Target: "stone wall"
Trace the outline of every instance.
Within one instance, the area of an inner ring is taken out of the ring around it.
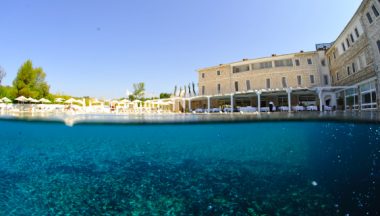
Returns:
[[[320,68],[325,66],[321,66],[321,60],[317,52],[309,52],[307,53],[302,53],[290,54],[283,57],[279,56],[275,56],[272,58],[266,58],[261,61],[274,61],[282,58],[285,59],[291,58],[293,61],[293,66],[283,67],[275,67],[267,69],[258,69],[246,71],[245,72],[233,73],[232,69],[234,65],[245,64],[250,64],[257,63],[257,60],[243,61],[231,64],[226,64],[199,70],[199,93],[202,94],[202,86],[205,86],[205,95],[218,95],[217,86],[220,83],[220,94],[226,94],[235,93],[235,82],[238,82],[238,92],[247,91],[246,81],[249,80],[251,90],[267,89],[266,80],[270,78],[270,89],[283,89],[282,77],[286,77],[286,87],[290,87],[295,88],[299,87],[310,88],[322,85],[322,76]],[[300,66],[296,66],[295,59],[300,60]],[[308,57],[312,60],[312,64],[310,66],[307,62]],[[314,75],[314,83],[311,83],[310,75]],[[298,84],[298,76],[301,76],[301,85]],[[220,75],[217,75],[217,71],[220,71]],[[204,73],[204,79],[202,76]]]
[[[367,1],[363,9],[363,17],[362,21],[364,26],[365,26],[366,32],[368,39],[369,45],[371,48],[372,53],[374,60],[373,58],[374,66],[373,66],[377,79],[377,99],[378,107],[380,107],[380,55],[380,51],[377,45],[377,41],[379,41],[380,39],[380,16],[376,17],[375,16],[372,10],[372,5],[374,5],[380,13],[380,4],[378,0],[365,0]],[[366,19],[365,15],[368,11],[371,15],[373,19],[373,23],[369,23],[368,19]]]

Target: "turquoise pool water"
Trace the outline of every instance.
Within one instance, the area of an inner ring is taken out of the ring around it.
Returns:
[[[10,121],[0,121],[0,215],[204,215],[378,215],[380,195],[380,125],[325,122],[274,122],[199,124],[112,125],[92,124],[77,125],[70,127],[57,123]]]

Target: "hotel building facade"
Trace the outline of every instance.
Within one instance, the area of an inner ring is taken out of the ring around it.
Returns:
[[[315,105],[321,111],[328,107],[339,110],[379,110],[380,52],[380,0],[363,0],[360,6],[346,27],[333,43],[323,44],[317,44],[316,51],[295,53],[283,55],[273,55],[269,57],[254,59],[246,59],[236,62],[198,69],[198,80],[199,96],[189,98],[189,109],[201,108],[208,109],[217,107],[222,108],[226,106],[240,107],[244,106],[261,107],[267,107],[270,101],[276,106],[290,107],[298,105]]]

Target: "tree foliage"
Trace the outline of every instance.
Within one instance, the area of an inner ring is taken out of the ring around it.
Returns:
[[[169,93],[160,93],[160,99],[170,98],[171,96],[171,94]]]
[[[0,98],[6,97],[12,100],[15,98],[16,98],[17,94],[15,88],[14,88],[11,86],[0,86]]]
[[[47,97],[49,95],[49,91],[50,87],[45,80],[46,75],[41,67],[33,68],[33,63],[29,60],[28,60],[19,68],[18,73],[14,81],[13,80],[13,85],[16,91],[16,96],[21,96],[37,98]]]
[[[196,96],[196,93],[195,86],[194,82],[192,82],[192,86],[193,96]]]
[[[134,88],[133,94],[134,98],[141,99],[144,97],[145,93],[145,83],[143,82],[139,82],[141,83],[134,83],[133,86],[133,90]]]

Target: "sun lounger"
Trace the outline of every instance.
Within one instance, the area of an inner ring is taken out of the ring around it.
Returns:
[[[217,113],[221,112],[221,109],[219,108],[213,108],[209,111],[212,113]]]
[[[279,109],[279,111],[289,111],[289,107],[285,106],[280,106]]]
[[[268,107],[261,107],[260,110],[260,112],[269,112],[270,110],[270,108]]]
[[[199,113],[204,113],[205,111],[203,109],[199,108],[194,110],[196,111],[194,112]]]
[[[317,106],[307,106],[306,109],[308,111],[317,111],[318,110]]]
[[[233,110],[230,108],[224,108],[223,111],[226,112],[231,112]]]
[[[302,106],[293,106],[292,109],[294,111],[303,111],[306,109]]]
[[[248,106],[246,107],[241,107],[240,106],[239,111],[245,113],[253,112],[257,112],[257,108],[255,107]]]

